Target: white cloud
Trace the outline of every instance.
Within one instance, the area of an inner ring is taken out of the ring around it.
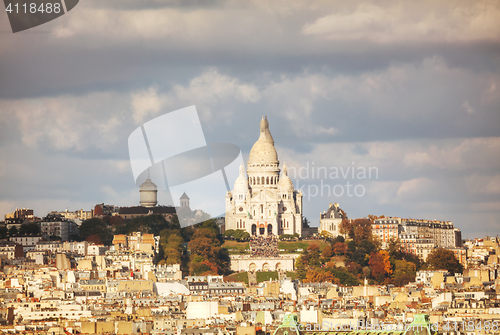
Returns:
[[[472,108],[468,100],[467,100],[462,104],[462,108],[464,108],[467,113],[470,114],[474,114],[475,112],[474,108]]]
[[[500,41],[500,26],[497,21],[500,16],[500,9],[497,1],[453,2],[444,2],[440,4],[433,1],[421,1],[417,2],[397,2],[382,6],[366,3],[360,3],[353,9],[337,10],[331,14],[319,18],[303,26],[302,33],[306,35],[314,35],[336,40],[366,40],[378,43],[404,42],[420,40],[446,42],[483,40]]]
[[[413,198],[416,195],[420,195],[421,193],[432,189],[432,182],[429,178],[421,177],[405,181],[402,183],[397,192],[397,195],[401,197],[408,196],[408,195]]]
[[[92,93],[83,96],[69,95],[19,100],[4,100],[0,102],[6,114],[12,117],[13,123],[18,130],[23,144],[31,148],[43,147],[58,151],[65,151],[69,150],[84,151],[96,149],[108,152],[113,150],[123,136],[122,132],[124,125],[128,123],[122,116],[127,114],[128,110],[123,110],[125,99],[123,95],[110,92]]]
[[[475,173],[465,178],[465,182],[469,192],[472,194],[495,195],[496,196],[500,195],[500,174],[492,175],[479,175]]]
[[[254,103],[260,100],[260,94],[258,88],[253,84],[243,82],[236,78],[231,76],[222,74],[215,69],[209,69],[190,80],[187,85],[176,85],[166,92],[158,93],[156,89],[150,88],[147,90],[132,94],[132,102],[134,113],[134,119],[138,122],[145,121],[150,114],[158,114],[159,111],[167,113],[188,106],[195,105],[205,125],[209,125],[213,122],[220,124],[228,122],[232,117],[239,104]]]
[[[132,94],[133,117],[136,123],[139,124],[143,123],[148,116],[157,114],[160,110],[161,104],[160,100],[157,94],[157,89],[150,87],[149,89]]]
[[[3,220],[3,214],[5,214],[15,210],[17,208],[22,208],[22,204],[16,203],[15,201],[5,200],[1,200],[0,203],[0,215],[2,215],[2,218],[1,216],[0,220]]]

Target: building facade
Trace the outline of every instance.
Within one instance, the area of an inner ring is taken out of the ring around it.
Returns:
[[[25,252],[36,249],[36,245],[42,238],[42,236],[38,235],[17,235],[19,236],[14,236],[9,238],[9,241],[11,241],[22,246]]]
[[[234,188],[226,194],[226,204],[225,229],[240,229],[246,231],[253,236],[277,236],[283,234],[302,234],[302,192],[295,190],[292,182],[287,173],[287,169],[285,164],[280,177],[280,170],[278,156],[274,145],[274,141],[270,132],[267,118],[262,118],[260,126],[260,137],[251,149],[247,166],[247,177],[243,166],[240,167],[240,173],[234,184]]]
[[[430,253],[434,250],[435,246],[434,242],[433,242],[432,238],[421,237],[415,234],[410,234],[402,233],[400,236],[401,248],[404,252],[412,254],[417,256],[425,262]]]
[[[422,237],[431,238],[436,246],[445,248],[452,247],[458,247],[462,244],[460,239],[457,244],[456,236],[462,236],[457,233],[458,229],[456,229],[451,221],[426,220],[418,219],[402,219],[401,224],[404,232],[408,234],[414,234]]]
[[[331,204],[331,202],[327,211],[320,214],[320,226],[318,230],[318,234],[326,234],[330,237],[334,238],[340,235],[340,226],[345,215],[343,211],[339,207],[338,203]]]
[[[372,225],[372,234],[377,237],[381,244],[382,249],[386,249],[388,246],[388,242],[392,239],[398,239],[401,232],[402,232],[401,219],[396,217],[389,217],[387,218],[381,218],[375,219]]]

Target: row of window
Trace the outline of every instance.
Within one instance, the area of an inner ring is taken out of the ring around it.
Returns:
[[[263,177],[249,177],[248,180],[249,184],[252,185],[276,185],[278,182],[278,178],[277,176],[271,177],[265,177],[261,176]]]

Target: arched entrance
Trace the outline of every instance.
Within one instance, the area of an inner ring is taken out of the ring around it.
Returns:
[[[268,230],[267,234],[270,235],[272,235],[272,224],[268,224],[267,230]]]
[[[256,235],[257,231],[257,227],[256,224],[252,224],[251,229],[251,233],[252,235]]]
[[[265,226],[264,224],[260,224],[259,227],[259,231],[260,235],[264,235],[265,233]]]
[[[264,263],[262,267],[262,271],[266,271],[265,272],[269,271],[269,265],[268,263]]]
[[[256,271],[257,267],[255,263],[251,263],[249,266],[249,271],[254,272]]]
[[[277,263],[276,263],[275,268],[276,272],[277,270],[278,272],[283,270],[282,264],[279,262]]]

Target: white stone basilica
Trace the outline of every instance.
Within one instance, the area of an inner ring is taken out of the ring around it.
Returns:
[[[284,165],[281,177],[277,152],[274,146],[274,141],[269,129],[269,124],[266,117],[261,119],[260,128],[260,137],[251,149],[247,165],[248,177],[245,177],[244,167],[240,165],[240,173],[234,184],[233,191],[226,194],[226,204],[225,229],[240,229],[256,236],[266,236],[286,234],[302,234],[302,192],[295,190],[292,182],[287,173],[286,165]]]

